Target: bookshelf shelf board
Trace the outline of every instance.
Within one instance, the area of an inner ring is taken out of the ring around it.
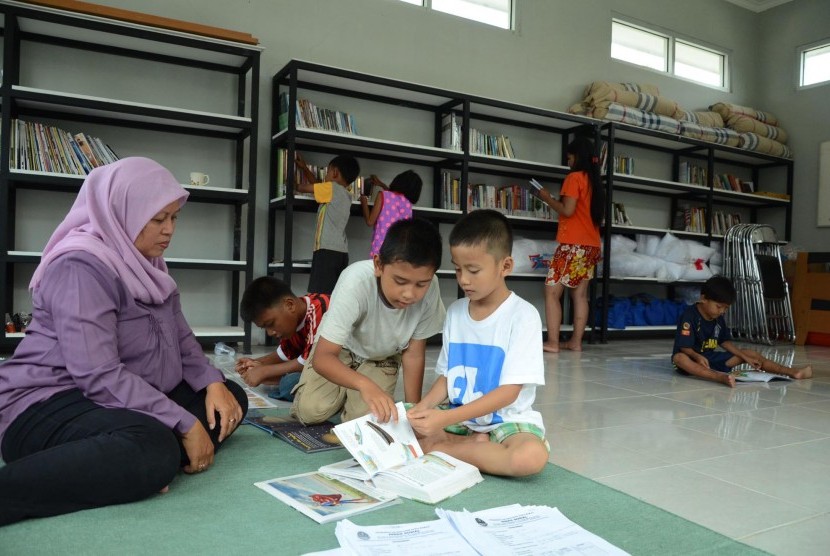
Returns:
[[[538,107],[493,99],[470,96],[470,116],[472,120],[497,121],[509,122],[514,125],[544,129],[561,133],[574,130],[581,127],[595,125],[595,120],[585,117]]]
[[[226,188],[221,187],[193,186],[181,184],[190,194],[188,201],[197,202],[201,201],[220,202],[224,202],[230,204],[243,204],[249,201],[248,191],[244,189]]]
[[[790,204],[790,200],[773,197],[769,197],[752,193],[739,192],[714,189],[713,196],[718,203],[737,205],[756,206],[782,207]]]
[[[313,212],[317,210],[317,203],[313,198],[295,195],[292,204],[294,210],[305,212]],[[270,208],[275,209],[282,209],[286,207],[287,202],[287,198],[284,194],[280,196],[270,199]]]
[[[18,7],[21,12],[20,28],[22,32],[97,44],[120,48],[126,48],[173,57],[186,56],[188,60],[194,60],[226,66],[230,69],[241,67],[246,60],[244,52],[261,52],[265,47],[158,27],[82,13],[74,13],[64,10],[17,1],[7,1],[3,3]],[[51,14],[73,23],[63,24],[49,21]]]
[[[399,153],[398,159],[403,162],[426,163],[433,163],[447,161],[459,161],[463,156],[462,152],[450,149],[379,139],[364,136],[317,129],[299,128],[292,134],[286,129],[272,136],[272,141],[277,145],[282,145],[292,138],[296,141],[299,150],[304,146],[314,147],[322,149],[331,149],[333,144],[347,144],[355,156],[372,156],[389,159],[389,152]]]
[[[225,134],[234,139],[241,132],[248,132],[252,126],[251,118],[134,102],[61,92],[16,85],[12,87],[12,98],[19,107],[39,111],[50,111],[71,119],[96,117],[122,123],[146,124],[178,129],[183,131]],[[21,110],[21,116],[26,114]]]
[[[291,269],[292,267],[292,272],[301,273],[310,273],[311,269],[311,263],[293,263]],[[285,269],[286,265],[282,262],[273,262],[268,265],[269,271],[276,271]]]
[[[617,234],[637,234],[662,235],[669,233],[678,237],[686,237],[692,239],[702,239],[707,237],[707,234],[703,232],[694,232],[653,227],[635,226],[613,225],[610,232]]]
[[[469,158],[471,166],[469,171],[491,173],[495,170],[510,170],[513,175],[522,175],[527,177],[542,176],[550,176],[563,177],[571,170],[566,166],[544,163],[521,159],[471,153]]]
[[[709,188],[705,186],[646,177],[628,174],[614,173],[614,189],[634,192],[667,194],[669,193],[694,194],[704,196],[708,193]]]
[[[623,329],[609,327],[608,330],[618,332],[632,332],[665,331],[675,331],[678,327],[671,325],[643,325],[641,326],[627,326]]]
[[[195,268],[209,270],[232,270],[237,271],[245,268],[246,262],[233,260],[195,259],[186,258],[166,257],[165,260],[169,268]],[[7,260],[11,262],[39,264],[42,253],[38,251],[8,251]]]
[[[704,283],[704,280],[679,280],[670,282],[660,281],[654,278],[638,277],[631,277],[615,276],[611,275],[608,279],[614,283],[632,283],[643,284],[666,285],[700,285]]]
[[[214,338],[218,339],[225,338],[233,338],[244,339],[245,335],[244,329],[242,327],[230,326],[191,326],[192,330],[197,338]]]

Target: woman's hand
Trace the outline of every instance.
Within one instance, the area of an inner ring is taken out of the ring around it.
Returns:
[[[186,432],[182,437],[182,443],[190,463],[183,468],[186,473],[195,473],[204,471],[213,463],[214,455],[214,448],[213,443],[207,432],[199,420],[197,420],[191,429]]]
[[[217,441],[220,443],[230,435],[240,423],[243,416],[241,408],[233,395],[222,382],[208,384],[205,401],[207,418],[210,430],[214,429],[216,425],[215,420],[215,413],[218,412],[220,416],[220,434]]]

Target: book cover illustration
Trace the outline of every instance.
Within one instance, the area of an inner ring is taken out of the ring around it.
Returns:
[[[254,483],[257,487],[286,503],[319,523],[325,523],[392,504],[401,502],[396,496],[380,492],[366,486],[331,477],[315,472],[311,472]]]
[[[243,422],[252,425],[282,439],[303,452],[310,453],[339,449],[343,447],[336,435],[332,433],[333,423],[328,421],[320,424],[307,426],[290,418],[264,414],[257,411],[250,411]]]

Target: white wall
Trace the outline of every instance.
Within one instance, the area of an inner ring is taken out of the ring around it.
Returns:
[[[659,85],[661,93],[689,109],[701,109],[719,100],[751,105],[777,112],[795,140],[797,173],[796,208],[804,208],[816,198],[800,198],[800,191],[816,172],[801,168],[802,157],[809,164],[808,150],[817,150],[817,131],[803,132],[800,123],[811,120],[810,107],[818,107],[820,92],[800,93],[787,89],[782,75],[792,70],[785,53],[774,54],[764,41],[787,45],[809,40],[800,30],[805,25],[815,36],[821,28],[829,29],[825,1],[799,0],[759,15],[722,0],[516,0],[516,31],[506,31],[392,0],[225,0],[221,3],[190,0],[105,0],[98,3],[254,34],[265,48],[262,58],[257,223],[257,273],[264,273],[269,164],[270,77],[293,58],[562,111],[579,100],[585,84],[596,80],[644,82]],[[729,93],[675,79],[610,59],[610,19],[614,14],[636,19],[725,49],[731,53],[732,87]],[[78,74],[78,64],[49,68],[55,80]],[[809,222],[795,218],[795,235],[801,241],[814,231]],[[369,232],[358,222],[350,227],[358,235],[354,243],[363,245]],[[200,162],[188,161],[221,175],[208,155]],[[777,13],[794,20],[791,26],[778,27]],[[169,78],[173,83],[183,80],[178,69],[170,71]],[[200,88],[227,87],[223,82],[198,84]],[[763,24],[773,32],[758,32],[758,24]],[[800,103],[792,107],[788,101],[797,95]]]
[[[796,0],[761,14],[758,35],[764,39],[759,41],[758,64],[765,77],[763,85],[759,90],[758,106],[775,114],[791,137],[789,144],[794,152],[794,179],[795,189],[793,203],[793,243],[802,250],[830,251],[830,228],[817,226],[817,215],[820,143],[830,140],[830,83],[799,90],[797,86],[799,66],[798,47],[823,40],[830,40],[830,3],[825,0]]]

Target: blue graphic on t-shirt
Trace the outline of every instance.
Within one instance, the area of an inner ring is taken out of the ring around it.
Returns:
[[[506,354],[502,348],[495,346],[465,343],[450,343],[448,351],[448,371],[447,376],[449,401],[454,406],[470,403],[497,388],[500,384],[500,378]],[[482,425],[494,424],[504,422],[497,412],[474,419],[476,423]]]

